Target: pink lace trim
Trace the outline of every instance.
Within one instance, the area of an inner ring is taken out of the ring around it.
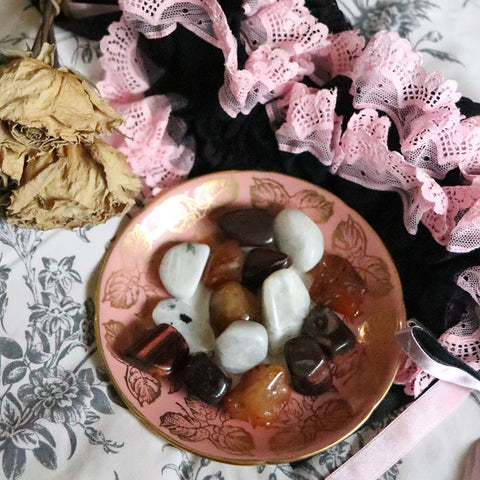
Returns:
[[[143,93],[150,87],[147,78],[154,78],[154,67],[143,64],[137,50],[138,33],[123,18],[117,23],[113,23],[109,29],[109,35],[102,39],[101,48],[103,53],[102,64],[105,71],[105,78],[97,85],[103,97],[123,116],[125,122],[120,129],[120,134],[115,134],[109,141],[127,156],[127,161],[131,170],[142,179],[147,186],[151,188],[153,196],[162,188],[173,185],[187,176],[193,164],[194,157],[192,141],[184,140],[182,144],[175,143],[166,130],[178,132],[177,138],[182,138],[184,128],[181,122],[172,115],[172,102],[165,96],[152,96],[144,98]],[[177,98],[174,103],[179,103]]]
[[[476,302],[475,306],[466,310],[457,324],[448,330],[439,338],[439,342],[451,353],[464,361],[469,365],[476,370],[480,370],[480,266],[475,266],[464,271],[457,277],[457,285],[469,293]],[[405,393],[417,397],[430,385],[434,378],[422,370],[406,356],[395,379],[395,383],[404,385]]]
[[[445,81],[439,73],[428,74],[422,66],[421,55],[413,51],[409,42],[394,33],[378,32],[365,47],[364,39],[352,31],[333,35],[311,15],[302,0],[244,0],[245,19],[242,24],[241,35],[250,54],[244,68],[238,69],[235,40],[222,10],[216,1],[196,0],[184,1],[123,0],[119,3],[124,12],[121,22],[113,25],[101,45],[106,76],[99,86],[105,97],[126,115],[127,125],[132,125],[127,115],[134,115],[127,105],[135,101],[135,115],[145,111],[142,125],[157,121],[155,142],[167,142],[161,150],[165,169],[181,164],[184,173],[194,157],[187,145],[180,149],[166,133],[165,114],[154,115],[151,103],[139,108],[148,80],[158,74],[152,65],[145,64],[136,49],[139,32],[151,38],[169,35],[179,23],[222,50],[225,58],[225,82],[219,92],[219,102],[229,115],[248,114],[257,103],[265,104],[281,150],[299,153],[308,150],[338,175],[372,189],[397,191],[403,200],[405,228],[413,235],[421,222],[430,230],[435,240],[453,252],[465,252],[477,248],[480,242],[480,227],[477,214],[480,208],[480,118],[464,119],[455,104],[460,96],[453,81]],[[306,74],[320,87],[333,76],[341,74],[352,77],[353,105],[360,111],[350,119],[345,132],[341,131],[341,119],[334,114],[336,93],[302,86],[300,82]],[[124,151],[129,151],[132,169],[142,174],[149,186],[164,180],[156,172],[156,162],[152,162],[152,176],[148,171],[148,154],[139,141],[139,134],[123,130],[132,141],[124,141]],[[401,153],[390,151],[386,142],[391,118],[400,135]],[[457,166],[464,178],[458,186],[442,187],[438,181]],[[389,115],[380,117],[378,110]]]

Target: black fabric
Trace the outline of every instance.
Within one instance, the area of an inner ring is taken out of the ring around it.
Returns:
[[[75,34],[91,40],[100,41],[108,32],[108,27],[111,23],[120,19],[121,15],[121,11],[116,12],[107,13],[74,20],[62,14],[55,19],[55,24],[60,27]]]
[[[328,26],[331,33],[339,33],[343,31],[352,29],[352,25],[347,20],[339,8],[335,0],[306,0],[305,4],[313,15],[320,21]]]

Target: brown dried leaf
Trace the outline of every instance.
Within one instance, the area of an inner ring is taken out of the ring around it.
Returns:
[[[8,177],[11,177],[15,182],[19,182],[22,176],[24,168],[25,160],[28,150],[25,146],[18,144],[10,133],[7,123],[0,121],[0,175],[5,176],[4,181],[5,186],[8,182]]]
[[[11,223],[21,226],[45,230],[58,227],[74,228],[88,224],[93,225],[104,222],[113,216],[125,213],[134,203],[133,195],[140,189],[140,182],[128,169],[123,155],[99,139],[95,143],[86,145],[78,144],[60,147],[50,152],[39,152],[28,160],[20,185],[12,194],[11,203],[7,211],[7,220]]]

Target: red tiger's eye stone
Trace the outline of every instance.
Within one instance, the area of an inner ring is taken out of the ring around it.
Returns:
[[[332,381],[331,373],[328,361],[320,345],[311,338],[307,336],[300,336],[291,339],[285,343],[284,348],[285,357],[291,379],[292,388],[299,393],[306,395],[318,395],[325,392],[330,388]]]
[[[223,371],[204,351],[188,356],[179,374],[179,376],[184,383],[189,394],[209,404],[214,405],[218,404],[229,390],[231,385],[231,380]]]
[[[146,369],[154,367],[157,373],[165,375],[169,375],[173,370],[189,353],[189,348],[187,343],[183,337],[175,328],[168,324],[159,324],[139,338],[127,349],[122,356],[124,360],[140,369]]]
[[[302,328],[302,334],[307,335],[320,345],[330,357],[335,355],[342,354],[354,348],[356,344],[356,337],[349,328],[338,316],[335,312],[328,308],[317,304],[310,312],[305,319]]]

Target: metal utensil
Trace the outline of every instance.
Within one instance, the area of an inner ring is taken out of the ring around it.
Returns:
[[[462,386],[480,391],[480,373],[476,371],[464,362],[447,351],[436,339],[430,331],[419,322],[414,319],[408,321],[408,327],[397,332],[396,336],[405,353],[422,369],[434,377],[443,380]]]

